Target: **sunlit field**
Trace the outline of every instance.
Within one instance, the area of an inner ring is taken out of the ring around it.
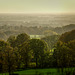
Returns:
[[[63,75],[74,75],[75,74],[75,68],[64,68],[62,73],[62,69],[58,68],[60,69],[54,68],[51,68],[47,69],[32,69],[22,70],[15,72],[13,72],[13,74],[20,75],[62,75],[63,72]],[[10,75],[7,73],[2,73],[4,74],[1,73],[0,75]],[[68,74],[65,74],[69,72],[72,72]],[[74,74],[73,73],[74,71]]]

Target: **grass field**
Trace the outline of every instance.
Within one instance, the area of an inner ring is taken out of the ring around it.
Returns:
[[[20,75],[59,75],[60,74],[61,75],[61,69],[59,72],[59,70],[55,68],[52,68],[48,69],[33,69],[21,71],[14,72],[17,73]],[[65,70],[64,68],[64,72],[66,70],[67,71],[71,71],[72,72],[75,68],[66,68]],[[66,75],[65,72],[64,75]],[[72,74],[71,73],[71,75],[72,75]]]
[[[61,73],[63,72],[58,71],[58,69],[52,68],[48,69],[33,69],[25,70],[14,72],[15,74],[24,75],[61,75],[63,74]],[[66,71],[68,71],[68,70],[72,72],[75,68],[68,68],[70,69],[66,68]],[[2,74],[4,75],[8,75],[7,72],[6,74]],[[64,71],[64,74],[63,75],[64,75],[66,75]],[[72,75],[74,74],[70,74],[68,75]],[[63,70],[65,71],[65,69]],[[2,75],[1,73],[0,75]]]
[[[15,72],[15,73],[19,73],[20,75],[23,74],[29,75],[32,74],[30,75],[34,74],[38,74],[39,73],[47,75],[45,74],[48,72],[57,72],[57,70],[55,69],[30,69],[32,70],[27,70]]]

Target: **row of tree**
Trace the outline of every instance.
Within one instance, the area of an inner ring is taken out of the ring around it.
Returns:
[[[38,39],[30,39],[30,38],[27,34],[23,33],[24,34],[19,34],[19,35],[15,37],[16,36],[10,36],[7,41],[7,42],[0,40],[0,72],[8,72],[10,73],[14,71],[23,68],[21,69],[32,68],[46,68],[55,67],[59,68],[62,67],[60,68],[69,67],[75,67],[75,42],[74,38],[73,40],[66,43],[59,41],[56,43],[52,51],[49,49],[48,45],[44,40]]]
[[[23,69],[30,67],[29,65],[33,63],[35,63],[35,65],[37,68],[40,67],[44,67],[44,65],[46,57],[45,56],[48,51],[47,46],[47,45],[43,40],[35,39],[30,39],[28,35],[24,33],[25,34],[19,34],[17,37],[13,36],[9,37],[7,41],[7,42],[1,40],[0,43],[0,72],[6,72],[6,71],[10,73],[10,72],[15,70],[16,69],[25,68]]]

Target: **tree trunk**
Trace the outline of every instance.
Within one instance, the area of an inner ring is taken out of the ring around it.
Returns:
[[[36,60],[36,69],[38,66],[37,57]]]

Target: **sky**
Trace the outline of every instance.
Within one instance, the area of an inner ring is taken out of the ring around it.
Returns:
[[[75,13],[75,0],[0,0],[0,13]]]

